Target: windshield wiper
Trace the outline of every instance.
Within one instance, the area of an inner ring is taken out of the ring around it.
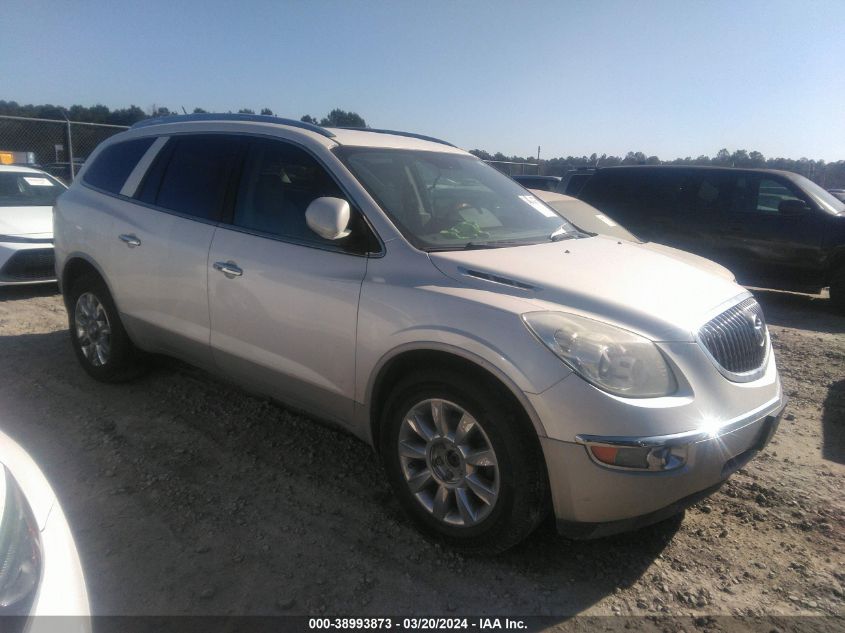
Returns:
[[[497,248],[502,244],[501,242],[497,243],[483,242],[474,242],[470,241],[465,244],[462,248],[465,250],[482,249]]]
[[[428,252],[441,252],[446,251],[469,250],[492,249],[532,245],[538,244],[544,242],[520,240],[501,240],[503,241],[483,242],[475,242],[471,241],[462,245],[427,247],[423,248]]]

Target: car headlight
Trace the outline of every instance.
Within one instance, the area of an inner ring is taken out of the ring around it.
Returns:
[[[30,508],[16,481],[5,467],[0,467],[0,537],[0,615],[26,614],[27,605],[34,595],[40,579],[41,569],[41,546],[40,535],[37,524]]]
[[[562,312],[533,312],[522,315],[524,322],[534,335],[580,376],[600,389],[619,396],[640,398],[665,396],[674,392],[677,387],[676,379],[661,353],[652,341],[626,330],[595,320]]]

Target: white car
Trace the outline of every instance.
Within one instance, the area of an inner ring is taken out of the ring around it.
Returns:
[[[66,190],[65,185],[45,172],[24,166],[0,165],[0,286],[55,282],[55,273],[53,243],[52,208],[59,194]]]
[[[761,308],[748,291],[721,275],[634,243],[579,231],[541,200],[476,157],[437,139],[396,131],[333,129],[272,117],[209,114],[180,116],[141,123],[101,144],[55,207],[57,269],[69,317],[71,342],[82,368],[96,379],[113,382],[132,378],[142,367],[144,352],[169,354],[218,373],[345,428],[375,447],[400,503],[425,534],[468,552],[496,552],[520,542],[553,510],[560,531],[573,536],[594,537],[658,521],[710,493],[761,450],[777,427],[785,402]]]
[[[56,630],[56,620],[39,616],[75,616],[62,621],[62,630],[82,633],[90,630],[90,614],[88,596],[81,565],[73,537],[63,511],[52,488],[36,463],[22,447],[0,431],[0,567],[0,615],[28,616],[23,631],[27,633]]]
[[[734,274],[725,267],[709,259],[678,249],[654,242],[644,242],[613,219],[580,199],[563,194],[542,190],[528,189],[532,193],[558,212],[580,230],[592,233],[610,236],[638,244],[643,248],[668,256],[686,263],[709,271],[731,281],[736,281]]]

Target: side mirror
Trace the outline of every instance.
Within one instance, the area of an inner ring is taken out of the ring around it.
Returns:
[[[778,210],[781,215],[802,215],[810,210],[807,204],[803,201],[796,199],[788,199],[780,202],[778,206]]]
[[[326,240],[338,240],[346,237],[352,232],[348,229],[351,213],[349,204],[346,200],[332,197],[321,197],[312,201],[307,208],[305,214],[307,226],[315,233]]]

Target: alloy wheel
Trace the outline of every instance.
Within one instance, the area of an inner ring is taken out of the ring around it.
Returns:
[[[500,478],[498,461],[490,440],[479,421],[459,405],[442,399],[427,399],[413,406],[404,417],[400,429],[397,448],[402,471],[410,491],[421,505],[436,519],[452,526],[470,527],[481,523],[494,508],[499,496]]]
[[[74,322],[77,340],[84,357],[94,366],[103,366],[108,362],[111,348],[111,326],[105,308],[98,298],[92,292],[84,292],[77,300],[74,313]]]

